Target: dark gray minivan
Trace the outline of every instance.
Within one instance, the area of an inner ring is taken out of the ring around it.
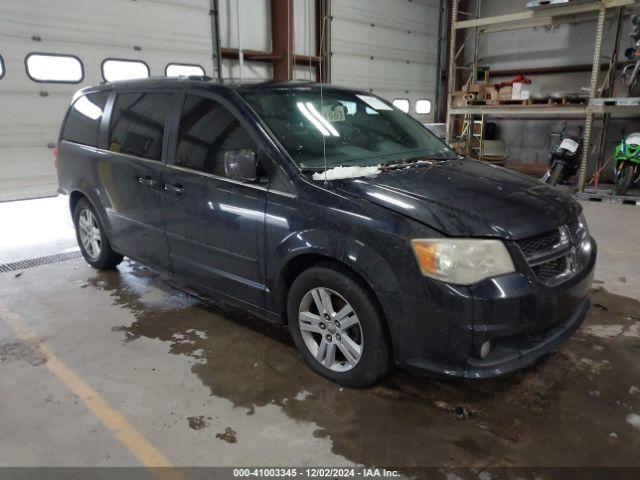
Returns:
[[[314,371],[348,386],[368,386],[382,377],[393,364],[447,376],[479,378],[499,375],[524,367],[558,346],[578,328],[586,315],[597,250],[577,203],[555,189],[511,171],[458,156],[417,121],[370,93],[313,84],[275,83],[228,85],[192,77],[180,79],[153,79],[108,83],[78,91],[63,122],[58,145],[59,191],[68,195],[81,251],[88,263],[99,269],[115,268],[125,255],[172,276],[197,291],[230,300],[264,317],[287,323],[298,350]]]

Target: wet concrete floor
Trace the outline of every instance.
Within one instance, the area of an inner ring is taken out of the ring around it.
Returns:
[[[597,288],[593,294],[594,307],[583,329],[565,347],[526,371],[503,378],[479,382],[421,379],[397,370],[382,384],[370,390],[344,389],[325,381],[304,367],[285,329],[248,318],[241,313],[200,302],[185,308],[177,293],[178,305],[174,309],[170,300],[160,309],[148,308],[134,289],[127,288],[128,275],[145,282],[158,282],[148,270],[129,263],[126,272],[99,274],[89,280],[92,287],[110,291],[115,303],[133,311],[135,322],[111,329],[123,334],[123,341],[134,343],[140,337],[159,339],[169,343],[171,353],[195,358],[192,371],[213,395],[228,399],[251,415],[256,407],[274,404],[292,418],[317,425],[314,435],[331,439],[333,452],[359,464],[403,466],[474,465],[498,464],[503,466],[524,465],[640,465],[640,433],[626,419],[640,410],[640,302],[611,294]]]
[[[498,379],[479,381],[423,379],[396,369],[382,384],[367,390],[351,390],[328,382],[310,371],[297,353],[285,329],[246,316],[243,312],[202,301],[178,290],[153,271],[127,260],[114,272],[97,272],[78,259],[0,275],[0,315],[16,314],[37,333],[37,337],[124,416],[176,465],[195,466],[218,465],[367,465],[403,467],[475,468],[500,467],[587,467],[640,466],[640,292],[633,285],[640,255],[631,235],[638,231],[628,221],[619,240],[627,249],[599,239],[601,257],[593,293],[593,307],[582,328],[562,347],[527,370]],[[34,342],[21,340],[0,320],[0,465],[26,466],[136,466],[139,461],[45,367],[50,360]],[[604,233],[611,231],[612,215],[599,215],[589,222]],[[625,210],[632,219],[637,210]]]
[[[167,376],[165,355],[174,356],[205,391],[210,399],[224,399],[232,404],[235,417],[244,416],[242,430],[203,403],[201,410],[181,408],[182,392],[157,392],[164,396],[176,395],[177,406],[166,419],[156,415],[154,424],[163,426],[150,437],[162,436],[164,445],[172,445],[171,421],[192,431],[192,449],[206,437],[206,450],[225,446],[236,449],[237,457],[251,463],[252,451],[243,451],[247,433],[268,442],[268,429],[256,412],[268,407],[297,424],[307,425],[304,436],[292,440],[303,447],[307,441],[321,440],[330,450],[318,464],[329,462],[410,467],[511,466],[640,466],[640,427],[633,421],[640,412],[640,302],[596,288],[593,293],[594,306],[581,330],[565,346],[527,370],[498,379],[482,381],[459,381],[420,378],[395,370],[380,386],[367,390],[353,390],[337,386],[317,376],[305,366],[284,329],[249,317],[238,311],[203,302],[177,290],[152,271],[127,260],[114,272],[95,272],[76,260],[29,270],[19,277],[9,274],[0,275],[1,301],[38,325],[46,338],[57,328],[55,320],[69,315],[83,296],[88,302],[100,298],[100,315],[116,316],[120,322],[75,324],[73,354],[69,355],[72,367],[95,353],[90,346],[94,328],[100,329],[101,342],[115,343],[128,354],[127,370],[144,370],[144,383],[154,380],[156,368]],[[32,347],[1,336],[0,365],[21,361],[25,368],[39,368],[46,360]],[[269,464],[298,464],[295,452],[279,453],[276,448]],[[55,304],[33,305],[20,301],[34,292],[38,298],[54,296]],[[166,351],[149,351],[144,340],[152,340],[166,346]],[[100,386],[102,372],[88,372],[84,377]],[[16,401],[11,391],[1,391],[3,403]],[[10,423],[0,407],[0,420]],[[151,409],[157,400],[147,400]],[[39,284],[54,281],[43,289]],[[312,454],[305,461],[314,464]]]

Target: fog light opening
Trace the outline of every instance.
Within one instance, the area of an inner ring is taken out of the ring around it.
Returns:
[[[488,356],[491,350],[491,343],[490,341],[486,341],[481,345],[480,352],[480,356],[483,360],[484,359]]]

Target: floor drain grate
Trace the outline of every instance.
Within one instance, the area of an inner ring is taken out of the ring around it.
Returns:
[[[81,257],[80,250],[67,252],[18,261],[2,264],[0,264],[0,272],[9,272],[18,270],[22,270],[48,264],[57,263]]]

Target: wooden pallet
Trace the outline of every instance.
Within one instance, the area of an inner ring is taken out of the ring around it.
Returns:
[[[526,106],[546,106],[544,105],[553,106],[579,106],[587,104],[587,99],[567,98],[556,99],[552,98],[544,99],[508,100],[494,100],[484,103],[488,106],[503,106],[507,105]]]

